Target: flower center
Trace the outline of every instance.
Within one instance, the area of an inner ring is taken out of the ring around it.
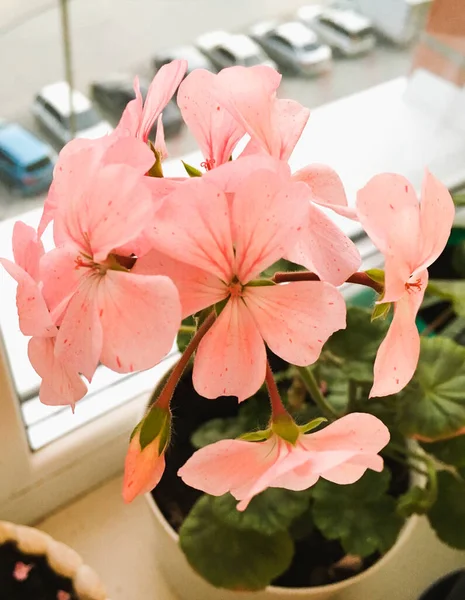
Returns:
[[[207,159],[203,162],[202,162],[200,166],[206,169],[206,171],[208,171],[212,170],[215,164],[215,159]]]
[[[405,288],[408,293],[416,293],[420,291],[421,291],[422,287],[421,278],[418,278],[412,281],[411,282],[411,277],[407,283],[405,283]]]
[[[242,284],[239,281],[235,280],[237,281],[232,281],[228,287],[228,291],[229,291],[231,297],[233,298],[242,296],[243,288]]]

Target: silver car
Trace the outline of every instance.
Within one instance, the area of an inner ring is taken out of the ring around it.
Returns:
[[[329,46],[320,42],[315,33],[299,21],[291,21],[283,23],[263,23],[255,25],[251,31],[251,35],[262,47],[272,59],[276,61],[281,68],[290,72],[308,76],[313,76],[324,73],[330,70],[332,66],[332,52]]]
[[[276,69],[276,64],[265,54],[258,44],[253,41],[249,36],[242,34],[233,34],[223,31],[213,31],[200,36],[196,42],[197,47],[220,69],[237,65],[246,66],[265,65]]]
[[[45,86],[37,95],[31,109],[33,114],[43,128],[63,145],[72,139],[70,128],[70,92],[68,84],[63,81]],[[101,117],[87,97],[79,91],[74,89],[72,93],[72,102],[76,132],[74,137],[95,139],[103,136],[112,131],[111,125]]]
[[[366,53],[374,48],[376,41],[371,21],[367,18],[354,10],[346,8],[340,8],[336,6],[327,8],[316,5],[307,5],[300,8],[297,13],[297,18],[317,33],[319,39],[328,44],[335,50],[345,56],[355,56]]]

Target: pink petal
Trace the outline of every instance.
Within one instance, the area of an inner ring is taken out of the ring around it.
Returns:
[[[215,80],[219,76],[202,69],[198,69],[191,72],[180,85],[177,100],[184,120],[196,139],[205,158],[213,163],[216,167],[228,161],[237,142],[243,137],[245,130],[216,100],[212,92]]]
[[[99,169],[84,187],[80,183],[81,195],[79,201],[73,206],[60,206],[55,219],[55,230],[61,231],[60,242],[63,238],[74,241],[86,253],[91,254],[96,262],[104,261],[111,251],[137,237],[146,226],[153,214],[150,191],[144,182],[145,178],[134,168],[123,165],[108,165]]]
[[[98,285],[98,314],[103,332],[103,343],[100,360],[105,365],[115,371],[121,373],[147,369],[156,365],[171,349],[181,322],[181,308],[176,287],[169,278],[162,276],[139,275],[120,271],[108,270]]]
[[[311,463],[307,460],[306,462],[274,478],[272,487],[289,489],[295,491],[302,491],[307,489],[314,485],[319,480],[319,474],[317,474],[312,470]]]
[[[151,235],[154,247],[164,253],[174,258],[205,270],[228,282],[232,279],[234,259],[228,204],[226,197],[222,191],[202,178],[196,178],[187,181],[165,199],[162,206],[157,212]]]
[[[146,141],[149,134],[155,122],[174,94],[185,75],[187,68],[187,61],[183,60],[175,60],[170,63],[161,67],[158,71],[149,87],[145,101],[139,126],[137,136]]]
[[[137,261],[130,273],[149,275],[166,275],[173,281],[178,290],[182,307],[182,319],[218,302],[226,298],[228,294],[227,288],[221,280],[206,271],[176,260],[156,250],[153,250]]]
[[[155,159],[152,151],[147,144],[140,140],[133,137],[128,137],[120,138],[113,135],[112,140],[102,155],[102,165],[120,164],[128,166],[138,170],[141,175],[146,173],[150,169],[153,164]]]
[[[88,270],[83,268],[77,268],[76,261],[79,255],[76,247],[72,245],[62,247],[53,249],[45,254],[42,258],[40,264],[40,277],[43,283],[42,292],[48,307],[56,324],[60,325],[62,314],[72,296],[77,289],[83,275]]]
[[[236,265],[236,273],[241,283],[245,284],[285,254],[291,244],[301,221],[306,215],[308,208],[308,191],[303,183],[283,182],[279,175],[267,170],[260,170],[251,174],[237,187],[232,208],[232,219],[235,243]]]
[[[193,372],[193,383],[197,392],[204,397],[213,399],[222,396],[237,396],[239,402],[253,395],[260,387],[265,379],[266,361],[265,346],[251,314],[240,298],[231,298],[212,327],[207,333],[200,343],[195,358]]]
[[[368,468],[377,472],[381,472],[384,467],[384,463],[383,458],[377,455],[373,456],[369,455],[358,455],[345,463],[326,471],[322,475],[322,477],[327,480],[340,485],[345,485],[354,483],[362,477]]]
[[[337,226],[332,219],[325,214],[316,206],[309,203],[307,209],[307,216],[303,219],[297,233],[294,237],[294,245],[285,255],[288,260],[304,266],[309,270],[316,273],[322,280],[339,286],[360,267],[361,261],[359,252],[355,245]]]
[[[135,434],[130,443],[126,457],[123,485],[123,499],[126,503],[130,503],[139,495],[149,492],[157,486],[164,472],[165,466],[165,458],[163,454],[159,456],[159,439],[157,438],[142,450],[140,446],[140,438],[139,432]]]
[[[161,113],[157,121],[157,127],[155,139],[154,143],[154,147],[156,151],[159,155],[161,161],[165,160],[169,156],[165,140],[164,128],[163,124],[162,115]]]
[[[275,121],[275,93],[281,81],[281,76],[274,69],[264,66],[245,67],[237,66],[221,70],[215,80],[215,84],[212,90],[219,104],[225,108],[232,116],[270,155],[279,157],[281,152],[279,136]]]
[[[391,174],[381,174],[372,178],[364,188],[358,192],[357,201],[357,212],[362,225],[369,236],[384,255],[393,260],[386,263],[385,301],[396,301],[402,294],[402,286],[419,265],[421,246],[420,215],[420,206],[412,185],[403,176]]]
[[[280,142],[279,159],[287,161],[291,155],[306,125],[310,115],[310,110],[293,100],[276,100],[274,108],[274,116],[279,133]]]
[[[143,101],[140,89],[139,79],[136,75],[133,86],[135,93],[135,99],[130,101],[127,105],[116,128],[115,129],[114,134],[118,136],[122,135],[125,136],[135,136],[137,135],[142,118],[143,106]]]
[[[427,270],[421,274],[421,290],[412,289],[405,292],[403,297],[395,303],[393,319],[385,339],[379,347],[374,366],[374,383],[369,396],[385,396],[396,393],[403,389],[412,378],[417,367],[420,350],[420,337],[415,322],[416,316],[424,296],[424,291],[427,285],[428,277]]]
[[[54,352],[55,346],[55,338],[51,338],[33,337],[29,342],[28,349],[28,357],[34,369],[43,380],[40,388],[40,392],[39,396],[42,403],[49,405],[70,405],[72,406],[86,394],[87,388],[77,372],[72,370],[66,363],[62,362],[56,357]]]
[[[199,450],[179,469],[178,474],[186,484],[214,496],[220,496],[230,491],[235,497],[238,490],[251,485],[276,462],[279,455],[279,445],[274,437],[264,442],[249,442],[241,440],[223,440],[209,445]]]
[[[97,302],[99,279],[91,275],[82,279],[81,283],[71,299],[68,305],[56,339],[55,352],[56,357],[74,371],[83,374],[90,382],[97,367],[102,351],[102,328],[99,320]]]
[[[427,170],[423,181],[421,205],[420,206],[420,224],[422,240],[422,246],[420,254],[420,265],[417,266],[418,271],[425,269],[429,266],[437,259],[444,249],[448,241],[455,216],[455,209],[453,201],[447,188]]]
[[[16,264],[29,274],[35,282],[39,280],[39,262],[44,253],[43,243],[38,239],[37,232],[31,227],[20,221],[17,221],[14,226],[12,239],[14,260]]]
[[[16,264],[6,259],[0,259],[0,263],[5,269],[18,283],[16,295],[16,303],[18,312],[20,329],[24,336],[55,336],[57,331],[41,291],[35,280],[24,270]]]
[[[312,201],[320,205],[331,209],[335,212],[345,217],[353,219],[357,219],[356,210],[348,206],[347,199],[343,184],[337,173],[329,166],[321,164],[310,164],[293,174],[292,178],[298,181],[302,181],[308,185],[311,191],[312,197]]]
[[[336,288],[324,282],[296,282],[282,285],[246,288],[244,300],[253,317],[264,340],[273,352],[288,362],[301,366],[311,364],[318,359],[323,345],[334,332],[345,327],[346,308],[344,300]]]

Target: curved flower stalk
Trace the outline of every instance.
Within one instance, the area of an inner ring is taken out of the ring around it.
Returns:
[[[443,250],[449,237],[455,213],[454,205],[449,192],[432,174],[426,171],[423,183],[420,203],[410,182],[400,175],[386,174],[376,176],[358,193],[357,208],[360,221],[368,234],[385,257],[385,280],[384,293],[379,302],[394,304],[394,317],[386,337],[378,351],[374,367],[374,382],[370,396],[385,396],[400,391],[412,378],[418,362],[420,350],[420,340],[415,319],[424,296],[428,280],[427,268],[436,260]]]
[[[232,206],[223,191],[203,178],[190,181],[180,190],[167,197],[157,216],[157,221],[151,233],[155,250],[136,262],[134,272],[165,274],[173,280],[179,290],[184,317],[220,303],[219,318],[199,345],[194,364],[193,380],[196,391],[209,399],[223,395],[235,395],[241,401],[255,393],[264,381],[266,363],[265,342],[271,350],[289,362],[300,365],[307,365],[317,360],[324,343],[333,332],[345,327],[345,304],[338,290],[325,282],[302,282],[280,285],[258,285],[254,280],[264,270],[284,255],[306,210],[306,186],[300,183],[290,181],[284,186],[279,175],[267,170],[258,170],[242,180],[235,190]]]

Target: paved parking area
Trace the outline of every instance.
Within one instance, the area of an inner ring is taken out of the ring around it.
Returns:
[[[281,0],[131,0],[71,0],[70,5],[75,80],[78,88],[86,93],[89,82],[112,73],[121,72],[151,76],[150,59],[156,51],[174,45],[188,42],[203,32],[214,29],[245,30],[256,21],[284,15]],[[29,108],[35,93],[41,86],[63,78],[62,44],[57,0],[30,0],[26,3],[15,0],[1,0],[0,5],[0,117],[17,121],[45,138],[32,119]],[[287,78],[283,81],[281,96],[295,99],[312,108],[407,73],[410,65],[410,51],[380,41],[374,52],[361,58],[335,60],[332,73],[316,79]],[[12,197],[2,185],[0,189],[0,217],[9,216],[41,203],[44,198],[26,199]],[[179,137],[170,141],[169,149],[173,157],[193,150],[196,145],[185,130]],[[302,0],[287,0],[285,11],[289,14],[302,4]]]

